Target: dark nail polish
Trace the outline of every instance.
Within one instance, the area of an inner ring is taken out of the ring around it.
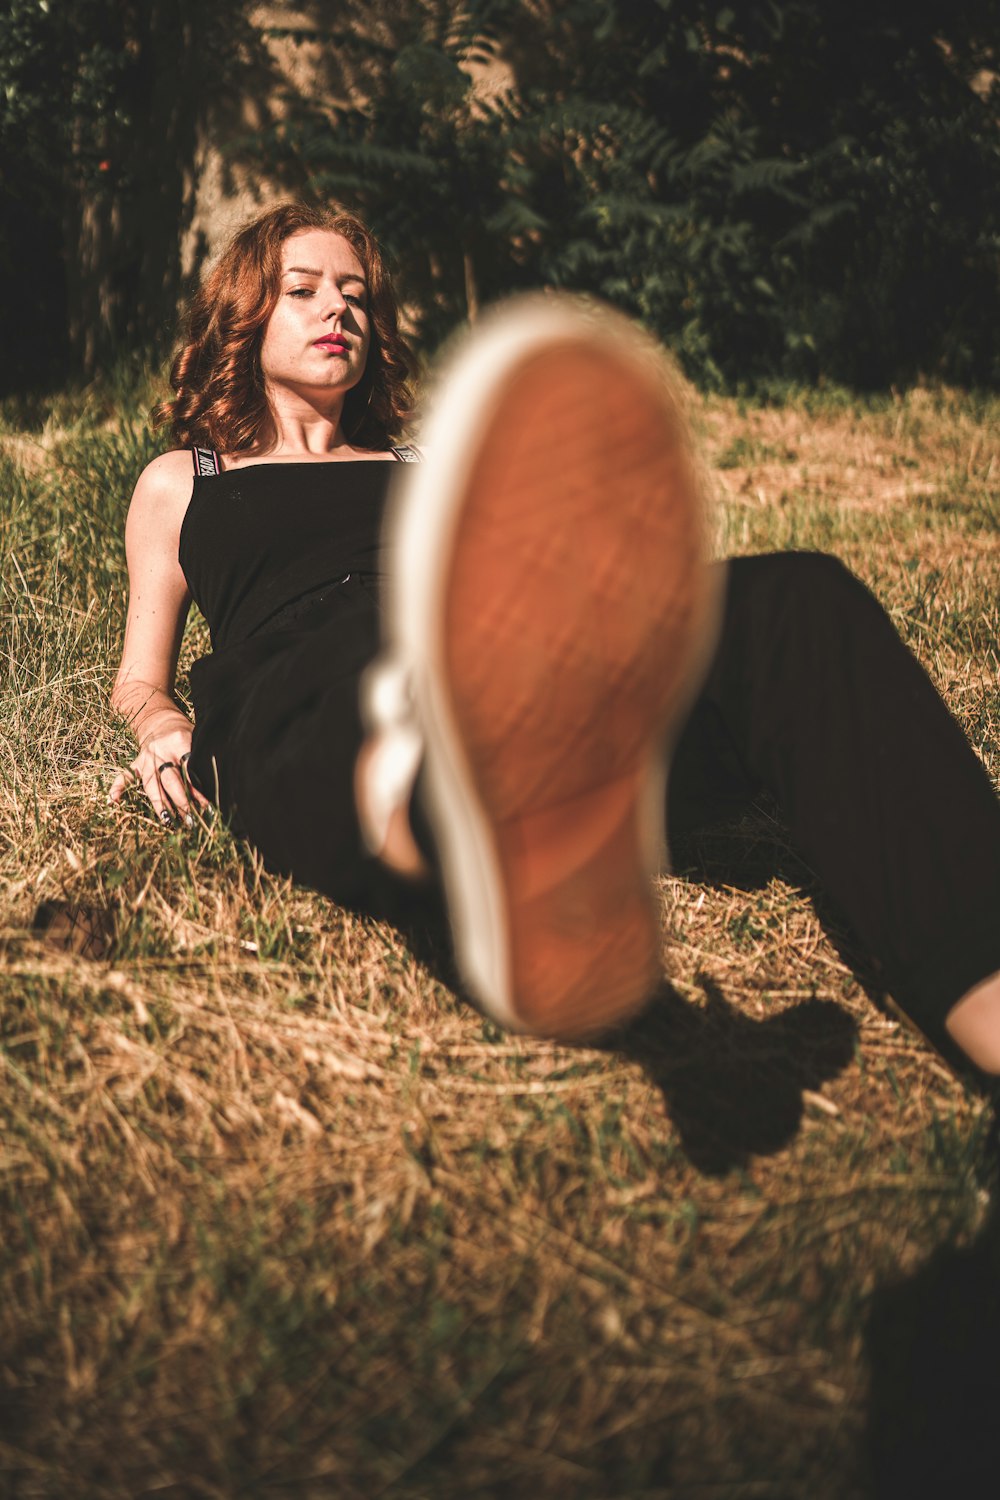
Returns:
[[[159,815],[161,823],[168,824],[171,822],[171,814],[166,810],[162,810]]]

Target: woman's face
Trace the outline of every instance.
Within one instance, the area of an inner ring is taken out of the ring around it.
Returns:
[[[362,380],[370,343],[367,287],[363,267],[348,241],[334,232],[318,229],[301,231],[288,238],[282,246],[282,276],[278,300],[265,328],[261,349],[261,365],[269,396],[280,395],[282,390],[315,400],[316,395],[345,393]]]

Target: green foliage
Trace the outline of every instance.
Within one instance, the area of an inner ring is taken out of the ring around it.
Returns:
[[[775,377],[885,385],[924,373],[987,383],[1000,375],[990,330],[1000,313],[997,88],[970,87],[995,58],[986,5],[935,6],[932,21],[900,3],[874,8],[851,3],[832,14],[816,0],[717,6],[702,0],[471,0],[458,23],[435,0],[408,0],[393,7],[343,4],[329,44],[351,79],[351,104],[328,113],[302,111],[260,144],[269,160],[297,161],[310,192],[340,195],[366,212],[400,261],[406,294],[419,307],[422,336],[432,342],[482,300],[526,284],[553,283],[599,293],[643,318],[671,343],[701,382],[723,387]],[[498,90],[476,89],[472,78],[483,64],[505,68]]]
[[[91,371],[115,348],[166,342],[181,282],[178,243],[191,218],[198,137],[251,154],[269,176],[321,199],[338,198],[367,214],[397,261],[420,341],[429,348],[485,301],[528,284],[552,283],[600,294],[641,317],[676,348],[691,374],[712,387],[823,379],[883,388],[922,376],[988,384],[1000,379],[994,329],[1000,321],[1000,150],[996,0],[824,4],[816,0],[473,0],[457,9],[445,0],[306,0],[266,27],[243,0],[11,0],[0,19],[0,166],[7,202],[0,237],[0,269],[17,291],[0,312],[5,381],[14,388],[67,350]],[[281,108],[268,118],[277,78],[265,44],[273,40],[322,52],[313,97],[289,83]],[[263,121],[251,136],[237,121],[248,98]]]

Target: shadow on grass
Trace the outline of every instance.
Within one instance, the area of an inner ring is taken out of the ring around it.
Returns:
[[[719,1175],[746,1164],[752,1156],[772,1154],[784,1148],[797,1133],[803,1114],[803,1090],[814,1090],[845,1067],[854,1054],[856,1027],[852,1017],[833,1002],[814,999],[790,1007],[778,1015],[762,1019],[749,1018],[729,1004],[719,987],[704,975],[699,977],[707,1004],[696,1008],[664,984],[642,1016],[614,1039],[614,1049],[639,1062],[662,1093],[684,1150],[692,1164],[707,1175]]]
[[[802,1121],[804,1090],[815,1090],[846,1067],[854,1055],[857,1027],[852,1017],[833,1001],[813,999],[790,1006],[777,1015],[761,1019],[749,1017],[729,1003],[721,988],[708,976],[698,975],[706,1003],[693,1006],[665,981],[639,1019],[607,1039],[607,1049],[639,1062],[662,1093],[686,1154],[696,1169],[717,1176],[746,1164],[754,1156],[774,1154],[790,1144]],[[742,830],[714,849],[714,858],[701,857],[688,873],[709,884],[714,880],[750,891],[765,886],[776,873],[792,885],[805,885],[810,875],[790,850],[775,841],[762,822],[760,837]],[[468,999],[455,968],[443,905],[434,888],[427,888],[418,907],[410,890],[405,903],[386,913],[403,934],[410,950],[446,987]],[[863,962],[862,955],[846,954],[834,916],[826,920],[847,962]],[[689,839],[684,854],[690,860],[695,851]]]
[[[1000,1486],[1000,1215],[995,1200],[991,1216],[975,1242],[967,1247],[942,1246],[914,1276],[874,1293],[864,1337],[871,1378],[868,1426],[868,1442],[876,1500],[937,1500],[953,1496],[968,1500],[996,1496]],[[996,1122],[992,1143],[996,1153]]]
[[[638,1062],[663,1094],[684,1151],[693,1165],[706,1174],[719,1175],[746,1164],[752,1156],[772,1154],[784,1148],[796,1134],[803,1116],[803,1090],[814,1090],[841,1071],[854,1056],[857,1027],[852,1017],[833,1001],[813,999],[790,1006],[777,1015],[761,1019],[749,1017],[730,1004],[717,984],[705,975],[699,976],[706,1003],[694,1006],[665,981],[636,1021],[606,1038],[605,1049]],[[445,923],[429,921],[429,909],[421,922],[405,922],[404,937],[411,950],[448,989],[468,1000],[454,967]]]

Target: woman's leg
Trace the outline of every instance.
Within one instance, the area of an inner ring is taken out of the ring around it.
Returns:
[[[927,677],[873,596],[837,560],[819,554],[793,553],[732,560],[730,564],[723,635],[709,677],[676,753],[670,799],[670,826],[678,827],[716,794],[738,799],[764,788],[776,797],[797,847],[884,971],[890,992],[932,1039],[940,1042],[948,1015],[957,1005],[955,1038],[981,1067],[1000,1070],[1000,981],[993,978],[1000,970],[1000,807],[985,771]],[[710,764],[706,775],[699,745],[709,746]]]
[[[1000,969],[966,993],[950,1011],[945,1022],[946,1029],[952,1039],[984,1072],[1000,1076]]]

